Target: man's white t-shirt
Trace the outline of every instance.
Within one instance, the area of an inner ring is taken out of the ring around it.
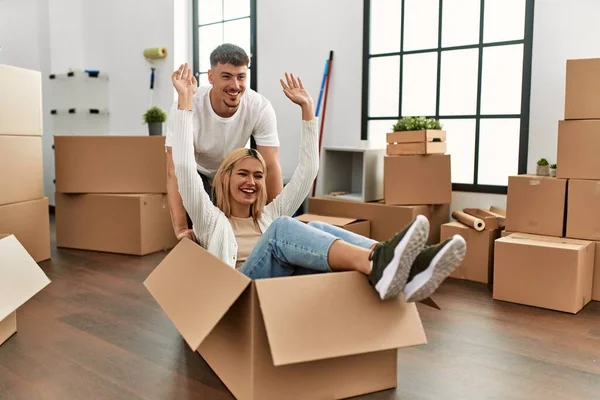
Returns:
[[[252,135],[257,145],[262,146],[279,147],[276,118],[274,110],[268,99],[251,89],[247,88],[241,100],[239,108],[231,118],[223,118],[217,115],[212,108],[209,95],[213,86],[203,86],[198,88],[194,97],[193,108],[194,112],[193,123],[195,157],[198,171],[212,179],[224,158],[234,149],[244,147]],[[165,146],[172,147],[172,135],[176,133],[170,119],[167,121]],[[171,110],[172,113],[177,107],[177,101],[175,101]]]

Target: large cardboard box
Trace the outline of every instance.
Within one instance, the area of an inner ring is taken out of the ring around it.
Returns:
[[[9,204],[0,206],[0,232],[14,235],[25,248],[35,261],[40,262],[51,258],[50,240],[50,227],[49,204],[48,198],[43,198],[35,200]]]
[[[595,242],[595,256],[594,265],[592,295],[592,300],[600,301],[600,242]]]
[[[39,199],[44,197],[43,167],[42,136],[0,136],[0,206],[7,204]]]
[[[161,136],[54,136],[56,191],[64,193],[166,193],[166,154],[164,144],[165,137]]]
[[[466,240],[468,250],[464,260],[459,266],[449,277],[484,283],[489,283],[493,282],[494,241],[500,237],[501,230],[497,229],[486,229],[482,231],[478,231],[459,222],[450,222],[441,226],[441,240],[451,237],[456,234],[461,236]]]
[[[587,120],[585,121],[559,121],[558,130],[557,149],[557,168],[556,175],[558,178],[581,179],[600,179],[600,157],[597,156],[600,152],[600,120]]]
[[[403,229],[406,225],[410,223],[420,214],[428,218],[430,223],[430,233],[428,243],[439,243],[441,225],[449,221],[450,214],[448,205],[389,206],[379,202],[367,203],[360,203],[349,201],[312,197],[308,204],[308,213],[330,216],[362,219],[370,221],[371,238],[378,241],[387,240]]]
[[[415,303],[405,303],[401,298],[381,301],[365,276],[357,272],[342,272],[253,280],[225,264],[186,237],[170,252],[143,283],[192,349],[201,355],[237,399],[271,399],[346,398],[397,386],[397,348],[426,344],[426,337]]]
[[[564,223],[566,207],[567,180],[550,177],[527,175],[509,176],[506,217],[506,229],[509,231],[561,237],[564,235]]]
[[[118,253],[136,255],[144,255],[163,250],[171,249],[177,242],[172,226],[166,196],[161,194],[73,194],[56,193],[56,206],[55,210],[56,226],[56,241],[58,247],[62,247]]]
[[[42,79],[41,72],[17,67],[0,64],[0,135],[18,135],[41,136],[43,131],[42,88]]]
[[[567,60],[566,65],[565,106],[565,119],[569,120],[576,119],[600,119],[600,98],[597,97],[600,90],[600,58],[589,58],[587,59],[575,59]]]
[[[595,242],[517,233],[509,235],[495,241],[494,283],[493,299],[501,300],[576,314],[591,300],[595,251]]]
[[[0,234],[0,346],[17,331],[17,309],[51,282],[28,252],[14,235]]]
[[[600,241],[600,181],[580,180],[571,179],[568,184],[567,220],[566,237],[580,239]]]
[[[296,217],[299,221],[307,223],[313,221],[323,222],[349,231],[361,235],[370,239],[370,221],[356,218],[351,218],[335,217],[311,214],[303,214]]]
[[[433,155],[384,156],[384,203],[390,205],[446,204],[451,204],[452,190],[450,155],[433,154]]]

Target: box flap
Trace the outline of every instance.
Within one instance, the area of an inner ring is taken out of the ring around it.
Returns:
[[[502,237],[496,240],[496,242],[505,243],[521,244],[528,245],[548,247],[563,249],[580,250],[595,242],[590,241],[573,239],[554,237],[530,234],[518,233],[513,233],[508,236]]]
[[[258,296],[274,364],[276,366],[365,353],[415,345],[426,343],[425,333],[415,303],[404,303],[401,297],[383,302],[363,274],[352,271],[267,279],[255,281]]]
[[[14,235],[0,235],[0,322],[21,306],[51,282],[43,271]]]
[[[233,269],[191,240],[184,238],[163,260],[143,283],[181,334],[192,350],[196,351],[200,345],[245,289],[251,281],[248,277]]]
[[[304,222],[316,221],[328,223],[335,226],[342,227],[354,222],[358,220],[357,218],[349,218],[328,216],[324,216],[313,214],[303,214],[296,217],[299,221]]]

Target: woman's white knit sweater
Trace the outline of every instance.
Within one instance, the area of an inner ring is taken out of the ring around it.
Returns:
[[[172,139],[172,153],[179,192],[182,196],[183,204],[193,223],[193,228],[199,244],[231,267],[235,268],[237,256],[237,242],[232,228],[228,219],[220,209],[214,206],[203,186],[202,179],[197,172],[194,155],[193,132],[193,111],[177,110],[172,114],[174,129]],[[302,126],[300,150],[298,165],[291,179],[278,196],[264,208],[258,223],[263,234],[272,222],[279,216],[291,216],[300,206],[308,195],[319,168],[318,129],[317,118],[308,121],[302,120]]]

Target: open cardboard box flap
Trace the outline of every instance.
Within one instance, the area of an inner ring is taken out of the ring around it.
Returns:
[[[50,283],[50,280],[36,262],[18,240],[14,235],[0,234],[0,321],[2,321]]]
[[[497,242],[506,243],[531,245],[545,247],[569,249],[578,249],[583,248],[593,243],[592,241],[575,239],[555,237],[531,234],[519,233],[513,233],[507,236],[497,239]]]
[[[192,349],[196,351],[204,340],[248,286],[254,282],[266,330],[274,366],[284,365],[422,344],[427,342],[424,330],[415,303],[406,303],[401,299],[381,301],[362,273],[351,271],[254,280],[228,266],[200,246],[188,239],[183,239],[145,280],[144,284]],[[438,308],[435,302],[424,301],[428,305]]]
[[[352,271],[256,280],[256,287],[274,364],[276,366],[379,351],[426,343],[426,338],[415,303],[406,303],[399,299],[387,301],[381,301],[362,273]]]
[[[196,351],[200,345],[250,283],[251,279],[229,267],[224,268],[224,264],[217,258],[189,239],[184,238],[163,260],[145,280],[144,285],[174,324],[192,350]]]
[[[324,222],[335,226],[342,227],[349,224],[361,220],[357,218],[334,217],[332,216],[327,216],[312,214],[303,214],[296,217],[299,221],[304,222],[316,221],[320,222]]]

